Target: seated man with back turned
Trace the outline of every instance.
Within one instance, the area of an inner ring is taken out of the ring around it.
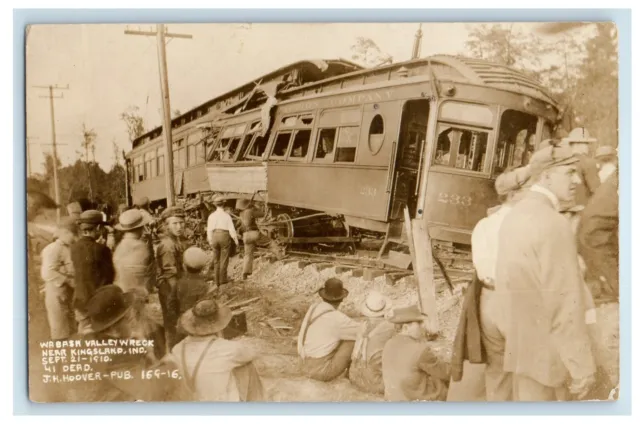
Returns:
[[[298,352],[302,359],[303,372],[309,377],[322,381],[329,381],[337,377],[347,370],[350,364],[352,352],[360,325],[337,309],[349,292],[343,288],[343,282],[336,278],[329,278],[318,292],[323,301],[311,306],[304,317],[298,337]]]

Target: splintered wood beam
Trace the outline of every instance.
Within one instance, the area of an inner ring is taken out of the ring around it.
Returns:
[[[432,247],[430,238],[428,232],[427,224],[425,219],[419,219],[411,220],[408,208],[405,206],[404,213],[405,223],[413,264],[414,274],[417,280],[419,298],[421,311],[427,316],[427,322],[429,330],[436,333],[439,329],[439,324],[436,300],[436,291],[434,275]]]

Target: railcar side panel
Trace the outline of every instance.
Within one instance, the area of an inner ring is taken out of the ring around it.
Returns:
[[[279,162],[269,164],[267,170],[267,186],[270,203],[316,210],[325,212],[357,216],[381,221],[385,221],[389,195],[387,191],[388,168],[381,167],[341,166],[329,165],[325,166],[319,165],[310,166],[305,164]]]
[[[266,163],[258,162],[248,162],[246,163],[234,163],[230,164],[212,163],[207,164],[206,172],[207,170],[208,185],[209,189],[213,191],[240,193],[247,194],[252,194],[258,191],[262,191],[267,190],[267,167]]]

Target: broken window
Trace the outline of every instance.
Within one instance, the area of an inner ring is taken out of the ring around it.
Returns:
[[[240,139],[241,138],[237,137],[233,139],[232,139],[229,144],[226,152],[224,160],[233,160],[233,159],[238,148],[239,147]]]
[[[335,144],[336,130],[335,128],[324,128],[320,130],[318,137],[318,143],[315,158],[318,159],[332,158]]]
[[[535,149],[535,137],[538,118],[536,116],[514,110],[505,110],[502,115],[497,143],[496,150],[493,160],[493,175],[498,176],[507,169],[523,166],[527,164],[531,155]]]
[[[266,149],[268,143],[268,139],[259,135],[256,135],[251,144],[246,156],[257,159],[261,159]]]
[[[359,127],[341,127],[339,130],[335,162],[355,162],[355,157],[358,137]]]
[[[483,172],[487,150],[489,134],[488,131],[470,129],[453,126],[441,125],[436,146],[434,164],[446,166],[470,171]]]
[[[290,158],[299,159],[305,158],[307,155],[310,139],[311,134],[311,130],[300,130],[296,132],[293,142]]]
[[[290,131],[285,133],[279,133],[276,138],[272,152],[270,157],[284,157],[286,154],[288,149],[291,136]]]

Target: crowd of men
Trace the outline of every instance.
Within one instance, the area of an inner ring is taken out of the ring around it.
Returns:
[[[361,306],[362,319],[351,318],[338,309],[349,293],[341,280],[331,277],[317,293],[321,300],[310,307],[303,318],[296,346],[304,373],[310,378],[326,382],[344,376],[363,391],[380,394],[390,401],[439,400],[533,401],[606,398],[614,385],[602,369],[601,338],[595,325],[597,304],[618,301],[618,180],[616,151],[608,147],[599,148],[594,159],[587,154],[594,140],[580,127],[563,138],[545,140],[524,167],[509,170],[496,179],[496,188],[501,200],[476,226],[472,235],[472,255],[476,274],[466,293],[450,362],[435,353],[432,342],[439,334],[427,325],[426,316],[417,305],[393,308],[390,299],[372,290]],[[229,282],[227,271],[230,250],[242,234],[244,245],[243,280],[251,276],[254,245],[259,236],[256,218],[259,214],[246,199],[237,202],[241,223],[238,230],[220,198],[207,221],[207,239],[213,251],[213,266],[203,275],[210,256],[198,247],[188,247],[184,237],[185,213],[180,207],[169,207],[155,220],[144,200],[133,209],[120,211],[117,225],[105,234],[104,216],[98,211],[69,208],[70,217],[60,223],[55,241],[42,251],[42,277],[45,282],[45,300],[52,340],[87,338],[106,339],[133,338],[154,340],[154,349],[145,354],[129,356],[104,365],[104,371],[174,368],[182,378],[157,382],[147,379],[118,380],[103,379],[86,389],[73,390],[72,400],[158,400],[245,401],[266,399],[261,379],[253,362],[259,354],[241,340],[226,339],[225,333],[234,313],[216,300],[218,287]],[[160,324],[149,318],[146,307],[153,292],[158,293],[163,319]],[[159,229],[159,242],[151,243],[151,228]]]

